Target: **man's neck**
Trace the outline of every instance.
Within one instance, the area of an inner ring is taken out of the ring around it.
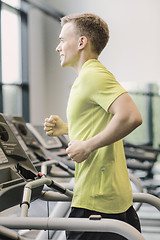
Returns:
[[[73,67],[76,73],[79,74],[80,71],[82,67],[85,62],[91,59],[98,59],[98,55],[96,54],[92,54],[94,53],[90,54],[89,54],[85,56],[85,54],[81,54],[81,55],[78,62],[77,61],[77,65],[76,63],[74,67]]]

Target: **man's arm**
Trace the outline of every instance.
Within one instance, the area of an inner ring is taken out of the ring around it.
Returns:
[[[95,151],[94,150],[104,146],[109,145],[125,137],[140,125],[142,124],[142,118],[135,104],[131,98],[128,93],[123,93],[125,94],[120,95],[111,105],[108,111],[113,114],[113,117],[107,126],[104,130],[94,137],[88,140],[88,143],[91,149],[91,151]]]
[[[84,141],[79,141],[75,140],[70,143],[68,149],[67,147],[67,152],[72,159],[77,162],[81,162],[85,160],[90,154],[92,152],[97,149],[111,144],[123,138],[133,131],[137,127],[142,124],[142,118],[135,104],[131,98],[128,93],[123,93],[125,94],[120,95],[111,105],[108,110],[113,116],[111,120],[103,131],[88,140]]]

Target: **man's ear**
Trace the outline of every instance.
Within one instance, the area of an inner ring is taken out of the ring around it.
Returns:
[[[81,36],[79,39],[79,47],[78,45],[79,49],[82,49],[87,45],[88,41],[87,37],[85,36]]]

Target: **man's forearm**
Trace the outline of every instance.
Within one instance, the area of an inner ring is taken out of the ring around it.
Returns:
[[[97,149],[111,144],[125,137],[141,124],[141,121],[137,119],[120,119],[118,118],[120,117],[115,115],[104,130],[95,136],[86,141],[87,145],[91,152]]]

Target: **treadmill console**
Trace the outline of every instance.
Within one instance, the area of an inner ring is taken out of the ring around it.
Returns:
[[[18,141],[14,132],[8,123],[8,118],[4,115],[0,113],[0,211],[1,211],[16,204],[21,201],[21,199],[23,192],[23,188],[27,181],[33,180],[38,177],[38,172],[32,163],[30,159],[23,148]],[[16,192],[12,192],[14,188]]]
[[[17,132],[18,132],[17,136],[20,141],[20,145],[21,143],[23,147],[25,144],[25,150],[29,156],[32,162],[36,164],[37,163],[48,160],[46,156],[46,155],[41,147],[41,146],[35,137],[32,133],[28,128],[26,124],[26,123],[22,117],[18,116],[13,116],[11,120],[10,118],[10,124],[13,125]],[[22,143],[23,141],[23,145]]]

